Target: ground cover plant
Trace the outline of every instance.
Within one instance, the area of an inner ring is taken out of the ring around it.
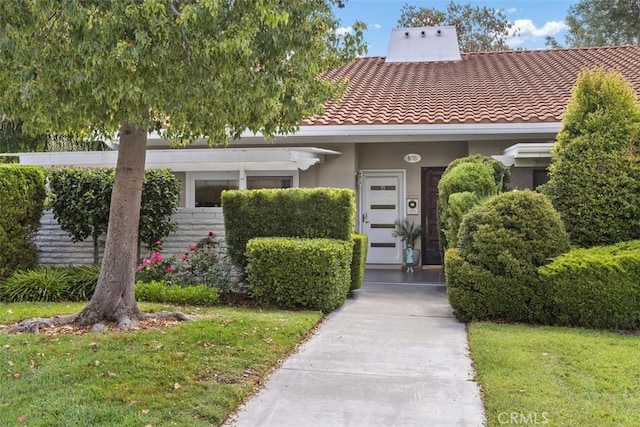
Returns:
[[[260,382],[278,361],[284,358],[321,318],[320,312],[263,311],[227,308],[166,307],[162,305],[140,303],[141,309],[146,311],[181,310],[196,320],[158,328],[147,324],[146,329],[124,332],[114,329],[105,333],[59,333],[72,326],[60,326],[54,335],[42,330],[40,334],[6,334],[0,328],[0,363],[3,373],[0,377],[0,425],[64,425],[68,426],[107,425],[119,426],[126,425],[219,425]],[[0,325],[6,325],[28,317],[75,313],[84,303],[16,303],[0,305]]]
[[[482,388],[489,427],[503,425],[596,426],[637,426],[640,396],[640,336],[579,329],[483,323],[472,323],[469,328],[470,347],[476,370],[478,382]]]

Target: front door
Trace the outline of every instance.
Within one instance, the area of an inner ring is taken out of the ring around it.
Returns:
[[[368,246],[367,264],[402,264],[402,245],[400,241],[392,236],[395,221],[402,217],[402,190],[404,183],[404,177],[403,172],[397,171],[383,172],[378,171],[374,172],[364,172],[362,180],[361,203],[361,233],[368,235]]]
[[[442,256],[439,243],[438,225],[437,221],[438,217],[437,209],[438,203],[438,183],[445,169],[444,167],[428,167],[422,169],[422,199],[423,203],[422,208],[422,228],[425,232],[425,237],[422,241],[422,265],[442,265]]]

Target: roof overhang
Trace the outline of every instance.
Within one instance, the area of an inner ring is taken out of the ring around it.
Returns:
[[[424,142],[465,141],[543,140],[554,139],[561,126],[561,122],[540,122],[536,123],[488,123],[444,124],[358,125],[321,125],[301,126],[296,133],[288,135],[277,135],[273,142],[279,144],[290,145],[311,145],[336,143]],[[261,133],[244,132],[239,141],[229,141],[230,145],[236,144],[247,145],[263,145],[267,142]],[[170,142],[157,132],[148,134],[148,147],[153,148],[161,148],[170,146]],[[207,146],[207,140],[203,139],[194,142],[192,146]],[[119,141],[115,140],[112,146],[117,147]]]
[[[551,142],[552,143],[519,143],[511,146],[504,149],[502,155],[491,156],[506,166],[525,167],[547,166],[552,156],[551,150],[555,143]]]
[[[283,148],[268,147],[264,148],[218,148],[147,150],[145,168],[170,168],[175,171],[231,171],[236,170],[259,171],[306,170],[313,165],[324,161],[324,155],[339,155],[341,152],[311,147],[289,147]],[[91,152],[53,152],[31,153],[14,153],[10,155],[19,157],[20,163],[47,166],[115,167],[118,151],[93,151]]]

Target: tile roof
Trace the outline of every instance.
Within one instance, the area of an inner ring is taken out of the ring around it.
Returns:
[[[329,102],[323,115],[309,118],[303,122],[302,126],[323,125],[446,124],[501,123],[535,123],[560,121],[580,69],[597,65],[609,69],[614,68],[620,71],[640,95],[640,47],[636,46],[562,49],[527,51],[487,52],[462,54],[462,60],[453,62],[407,63],[384,63],[385,57],[360,58],[326,74],[330,78],[348,77],[349,81],[347,93],[339,104]]]

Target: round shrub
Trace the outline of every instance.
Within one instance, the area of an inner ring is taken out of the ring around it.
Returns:
[[[464,320],[487,318],[495,318],[516,321],[529,321],[535,319],[541,306],[537,276],[537,268],[548,263],[553,258],[569,250],[568,237],[558,214],[544,195],[528,190],[503,193],[488,200],[484,205],[474,208],[463,219],[458,236],[459,259],[456,264],[466,273],[449,271],[447,278],[451,303],[458,318]]]

